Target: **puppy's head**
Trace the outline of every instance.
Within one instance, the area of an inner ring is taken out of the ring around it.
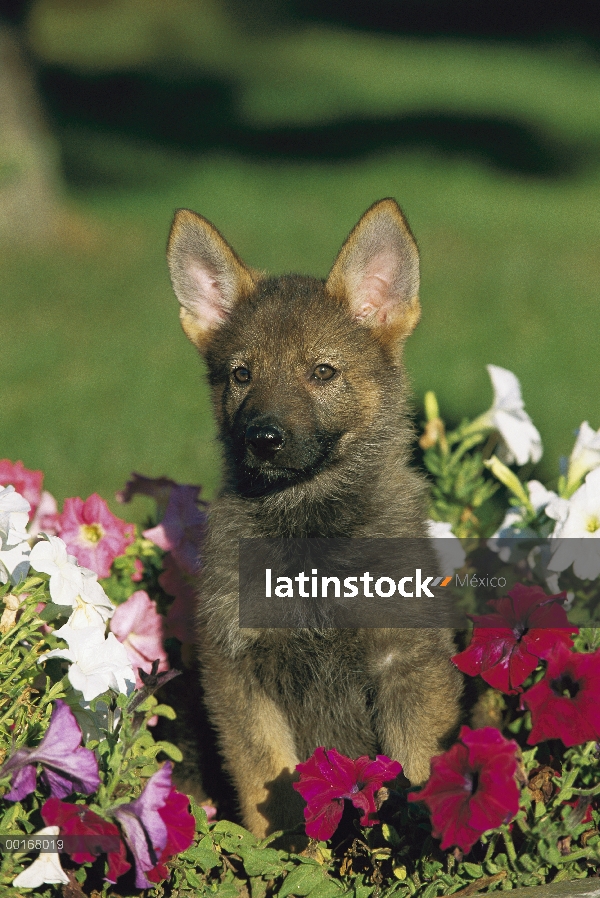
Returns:
[[[410,229],[394,199],[378,201],[362,217],[345,242],[326,281],[295,275],[269,279],[245,265],[209,221],[185,209],[176,213],[168,243],[168,260],[173,287],[181,306],[180,315],[183,330],[206,359],[221,436],[239,488],[260,493],[309,479],[340,461],[349,443],[367,434],[375,452],[378,440],[385,440],[384,407],[394,416],[394,397],[403,395],[399,362],[403,342],[416,325],[420,316],[418,251]]]

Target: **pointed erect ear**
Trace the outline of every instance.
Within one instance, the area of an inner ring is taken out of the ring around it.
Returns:
[[[374,204],[363,216],[348,237],[335,262],[326,283],[328,291],[347,303],[354,318],[377,331],[388,341],[401,340],[413,331],[420,317],[419,290],[419,259],[417,247],[407,222],[394,199],[384,199]]]
[[[168,241],[167,256],[172,285],[181,306],[180,313],[181,324],[187,336],[202,352],[205,348],[212,334],[227,318],[237,301],[252,290],[258,275],[246,267],[212,224],[201,216],[189,210],[181,209],[176,212]]]

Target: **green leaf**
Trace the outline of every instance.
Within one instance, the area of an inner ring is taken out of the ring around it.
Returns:
[[[170,742],[161,740],[155,744],[148,753],[155,756],[160,751],[161,751],[174,761],[179,763],[184,759],[181,750],[176,746]]]
[[[340,893],[344,891],[343,885],[338,881],[331,878],[328,878],[309,893],[312,898],[335,898],[340,895]]]
[[[472,878],[480,878],[483,874],[483,870],[480,865],[467,862],[463,862],[461,866]]]
[[[68,617],[71,609],[66,606],[48,602],[44,609],[39,615],[42,620],[49,622],[60,616]]]
[[[273,878],[281,874],[284,868],[279,854],[275,849],[261,848],[250,847],[241,848],[239,852],[244,864],[244,867],[248,876],[267,876]]]
[[[188,868],[185,871],[185,876],[187,881],[192,888],[201,889],[203,884],[196,872]]]
[[[284,898],[288,895],[306,896],[324,882],[325,873],[319,865],[312,865],[302,864],[288,874],[279,890],[278,894],[279,898]]]

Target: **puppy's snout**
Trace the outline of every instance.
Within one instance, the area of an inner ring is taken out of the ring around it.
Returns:
[[[246,442],[251,448],[254,454],[260,457],[266,457],[283,447],[284,443],[284,434],[280,428],[272,423],[260,425],[252,424],[247,427],[245,437]]]

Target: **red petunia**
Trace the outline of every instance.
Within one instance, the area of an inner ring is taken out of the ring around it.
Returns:
[[[41,808],[42,816],[46,824],[59,826],[61,836],[65,837],[66,851],[75,863],[93,862],[101,853],[107,853],[108,867],[106,878],[110,883],[115,883],[119,877],[129,870],[131,865],[126,859],[126,848],[116,825],[103,819],[84,805],[75,805],[50,797]]]
[[[92,494],[85,502],[79,497],[69,498],[65,500],[62,514],[60,518],[60,534],[69,552],[75,556],[79,564],[92,570],[101,578],[109,577],[112,563],[134,540],[133,526],[119,519],[111,513],[105,501],[97,494]]]
[[[363,826],[375,824],[377,811],[374,796],[384,783],[394,780],[402,770],[400,763],[382,755],[373,760],[366,756],[352,760],[333,749],[327,750],[319,746],[307,761],[296,766],[301,778],[292,786],[300,793],[307,803],[304,813],[306,821],[306,832],[309,837],[325,841],[333,835],[343,814],[344,799],[349,799],[355,807],[363,812],[360,821]]]
[[[453,663],[464,673],[474,676],[480,674],[489,685],[507,694],[515,694],[521,691],[520,686],[537,667],[540,659],[546,659],[558,642],[566,646],[572,646],[570,634],[579,632],[577,628],[570,625],[562,603],[566,597],[566,592],[548,597],[539,586],[528,587],[517,583],[506,597],[487,603],[495,609],[495,613],[479,616],[471,616],[475,626],[471,642],[467,649],[452,658]]]
[[[550,739],[560,738],[567,747],[593,740],[600,739],[600,649],[593,653],[571,653],[566,646],[559,642],[547,660],[547,667],[544,678],[524,693],[521,699],[521,706],[530,710],[532,717],[532,729],[527,741],[529,745]]]
[[[496,728],[488,727],[476,730],[463,726],[457,743],[445,753],[431,759],[431,775],[425,787],[419,792],[409,794],[408,801],[425,801],[431,813],[434,837],[442,839],[441,848],[446,849],[455,845],[467,853],[483,833],[508,822],[519,810],[519,790],[516,780],[518,746],[514,740],[506,740]]]

